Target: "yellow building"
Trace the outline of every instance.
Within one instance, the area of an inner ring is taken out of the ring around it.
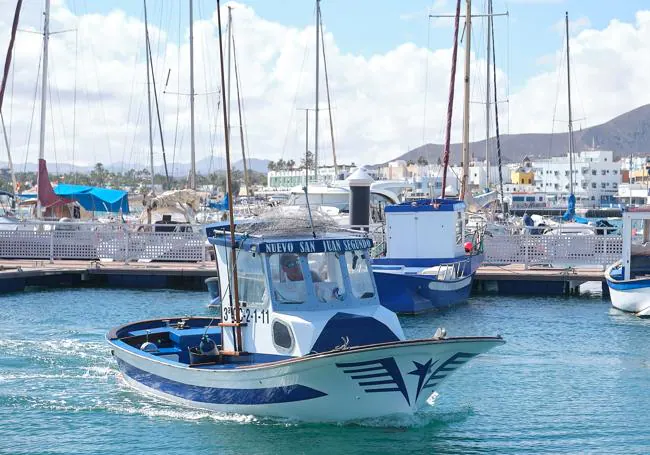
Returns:
[[[532,185],[534,181],[535,174],[532,168],[519,167],[511,172],[511,181],[513,184],[528,185]]]

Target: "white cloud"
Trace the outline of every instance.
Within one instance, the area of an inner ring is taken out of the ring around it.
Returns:
[[[75,157],[76,163],[119,162],[144,164],[148,162],[148,142],[143,25],[141,19],[116,11],[104,15],[92,14],[75,17],[61,1],[52,7],[52,30],[78,28],[78,49],[75,45],[75,32],[51,36],[51,105],[45,154],[49,161],[72,162],[73,118],[76,114]],[[327,61],[333,104],[338,162],[374,163],[387,160],[425,141],[443,142],[451,57],[450,48],[430,51],[407,42],[383,54],[366,57],[342,52],[331,34],[326,32]],[[304,148],[304,114],[297,109],[314,105],[314,27],[294,28],[260,18],[251,8],[241,5],[233,13],[239,70],[241,74],[250,154],[254,158],[299,160]],[[650,12],[638,13],[635,25],[614,21],[604,30],[583,30],[571,40],[574,77],[576,117],[586,116],[586,124],[596,124],[650,100],[642,88],[648,85],[650,42]],[[171,41],[165,32],[150,26],[153,49],[162,49],[154,59],[168,160],[175,153],[176,162],[189,162],[189,97],[159,93],[171,68],[167,92],[189,92],[189,50],[186,29],[181,43]],[[12,80],[3,109],[6,120],[11,120],[12,150],[17,168],[22,167],[29,144],[28,161],[34,162],[38,153],[38,102],[31,122],[41,45],[40,35],[22,32],[18,35]],[[195,22],[195,70],[197,159],[223,153],[222,117],[220,111],[218,53],[215,13],[210,19]],[[552,127],[554,99],[557,88],[557,70],[537,74],[510,96],[509,132],[548,132]],[[459,49],[452,140],[461,138],[463,49]],[[0,3],[0,49],[6,49],[12,14],[10,2]],[[485,63],[472,57],[472,101],[485,97],[481,92]],[[322,162],[332,163],[327,114],[321,111],[320,146]],[[484,133],[484,107],[472,103],[471,136],[478,141]],[[39,30],[40,15],[36,5],[30,3],[20,27]],[[498,88],[505,94],[506,74],[498,71]],[[502,131],[507,129],[508,117],[505,106],[500,110]],[[234,156],[240,155],[237,127],[232,141]],[[162,164],[157,130],[155,163]],[[236,102],[233,94],[232,123],[237,125]],[[321,77],[321,103],[326,102],[325,85]],[[563,112],[564,96],[560,90],[558,112]],[[73,105],[76,70],[77,104]],[[425,91],[425,72],[429,83]]]
[[[582,31],[591,27],[591,22],[589,18],[585,16],[582,16],[578,18],[573,20],[569,18],[569,32],[572,37]],[[561,19],[556,22],[552,27],[558,34],[563,35],[566,33],[566,23],[565,19]]]

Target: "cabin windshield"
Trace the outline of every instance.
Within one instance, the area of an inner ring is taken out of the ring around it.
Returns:
[[[314,288],[316,295],[321,302],[328,302],[336,300],[343,300],[345,297],[345,286],[342,275],[339,257],[339,253],[310,253],[308,256],[308,263],[311,279],[314,284]]]
[[[354,296],[361,299],[370,298],[374,296],[375,292],[373,284],[373,277],[367,261],[367,253],[364,251],[348,251],[346,254],[346,262],[352,290]]]
[[[303,263],[304,255],[300,255],[291,253],[273,254],[269,256],[269,264],[272,279],[274,299],[280,303],[299,304],[304,302],[307,298],[307,289],[303,274],[304,265]]]
[[[239,298],[240,302],[253,306],[260,306],[264,304],[264,297],[266,289],[262,260],[260,255],[256,255],[248,251],[239,250],[237,253],[237,271]]]

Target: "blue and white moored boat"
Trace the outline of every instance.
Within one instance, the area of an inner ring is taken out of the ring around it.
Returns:
[[[396,312],[411,314],[423,312],[456,304],[464,301],[469,297],[473,275],[482,260],[482,253],[466,252],[464,239],[465,225],[465,203],[459,200],[445,199],[417,201],[393,205],[385,207],[386,229],[386,256],[373,260],[373,269],[377,283],[381,303]]]
[[[614,308],[626,312],[633,313],[640,317],[650,317],[650,207],[629,208],[623,215],[623,246],[622,259],[608,268],[604,274],[609,288],[611,301]]]
[[[426,405],[427,399],[451,373],[476,356],[504,343],[501,337],[448,337],[442,328],[431,338],[406,340],[396,314],[380,304],[376,285],[368,260],[372,239],[348,233],[325,233],[309,227],[300,234],[296,232],[297,221],[291,220],[292,234],[264,233],[253,225],[239,225],[231,237],[223,224],[206,227],[209,241],[215,246],[223,296],[221,320],[204,317],[168,318],[131,323],[112,329],[106,338],[127,383],[139,390],[177,403],[216,411],[317,421],[342,421],[398,414],[411,414]]]

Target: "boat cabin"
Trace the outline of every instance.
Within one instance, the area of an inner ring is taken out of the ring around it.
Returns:
[[[385,207],[386,229],[386,258],[446,258],[451,259],[465,256],[463,237],[465,226],[465,204],[462,200],[444,199],[427,199],[398,204]]]
[[[646,206],[627,209],[623,214],[623,241],[622,266],[622,279],[627,280],[648,276],[650,276],[650,206]]]
[[[322,235],[315,237],[311,233],[288,237],[248,234],[241,226],[235,236],[235,254],[237,274],[237,294],[240,310],[239,325],[236,316],[235,294],[229,285],[233,282],[233,251],[227,223],[222,223],[206,227],[207,239],[214,245],[222,295],[223,351],[239,350],[253,353],[298,356],[354,346],[401,340],[405,338],[395,314],[380,305],[375,282],[369,262],[369,250],[373,244],[372,240],[364,236],[344,233]],[[241,329],[241,346],[237,346],[237,329]]]

